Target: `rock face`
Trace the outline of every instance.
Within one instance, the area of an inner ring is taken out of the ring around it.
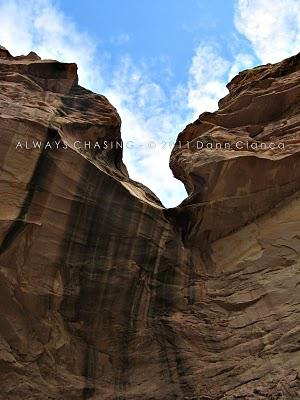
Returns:
[[[35,399],[169,400],[295,399],[300,398],[300,196],[300,57],[296,56],[274,65],[267,65],[240,73],[229,85],[230,94],[221,100],[218,112],[203,114],[180,134],[171,156],[171,167],[175,176],[183,181],[190,196],[178,207],[166,210],[149,189],[130,179],[122,159],[119,115],[108,99],[78,86],[76,65],[41,59],[34,53],[14,58],[6,49],[0,48],[1,222],[0,275],[0,342],[1,400]]]

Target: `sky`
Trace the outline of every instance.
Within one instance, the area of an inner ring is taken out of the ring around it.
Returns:
[[[227,94],[226,83],[240,71],[261,64],[277,62],[300,51],[300,0],[94,0],[0,0],[0,44],[4,46],[14,55],[26,54],[33,50],[42,57],[78,63],[79,84],[104,95],[117,108],[122,120],[121,132],[124,143],[124,161],[132,178],[148,186],[161,200],[166,207],[177,206],[186,196],[183,184],[174,178],[168,165],[171,148],[177,136],[187,124],[193,121],[204,111],[215,111],[218,107],[218,100]]]

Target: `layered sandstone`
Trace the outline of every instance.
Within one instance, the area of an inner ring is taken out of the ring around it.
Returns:
[[[129,400],[206,399],[296,399],[300,397],[300,283],[299,279],[300,223],[299,191],[300,185],[300,58],[296,56],[274,65],[267,65],[240,73],[229,85],[229,95],[220,101],[218,112],[203,114],[180,134],[171,156],[171,167],[175,176],[183,181],[190,196],[178,207],[167,210],[149,189],[130,179],[122,160],[122,151],[118,145],[107,148],[77,149],[75,141],[120,143],[120,117],[108,100],[79,86],[76,65],[41,59],[34,53],[13,58],[7,50],[0,48],[0,156],[1,168],[0,283],[1,287],[0,344],[1,398],[6,400],[41,399],[124,399]],[[231,144],[230,149],[197,149],[196,142]],[[249,143],[284,143],[284,148],[250,148]],[[52,144],[46,148],[25,150],[26,142],[39,141]]]

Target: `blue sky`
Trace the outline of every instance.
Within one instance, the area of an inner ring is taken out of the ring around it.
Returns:
[[[145,62],[151,66],[150,73],[152,78],[169,86],[185,81],[191,58],[200,41],[217,41],[220,45],[221,50],[224,55],[230,57],[230,46],[227,41],[233,42],[236,32],[233,25],[234,1],[212,0],[206,1],[188,0],[157,0],[147,1],[129,0],[125,1],[119,0],[113,0],[89,1],[87,7],[82,7],[83,3],[79,1],[75,2],[67,0],[57,3],[67,16],[73,19],[80,27],[92,36],[100,52],[109,52],[110,66],[118,64],[120,58],[126,53],[130,54],[137,64]]]
[[[300,1],[296,0],[138,0],[58,1],[44,0],[0,0],[0,43],[9,49],[14,55],[25,54],[33,49],[42,57],[78,63],[80,84],[107,96],[112,104],[116,106],[122,119],[122,136],[124,140],[136,143],[134,148],[124,150],[124,160],[132,177],[150,187],[160,198],[166,206],[176,206],[186,195],[183,185],[173,178],[168,166],[170,149],[179,132],[203,111],[213,111],[217,109],[217,101],[227,93],[226,83],[241,70],[264,63],[278,61],[300,51]],[[155,149],[149,149],[148,142],[156,143]],[[167,141],[166,149],[161,145]]]

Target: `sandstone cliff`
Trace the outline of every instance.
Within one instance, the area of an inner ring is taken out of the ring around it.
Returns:
[[[300,181],[300,55],[274,65],[268,65],[242,72],[228,84],[230,94],[220,101],[218,112],[203,114],[180,134],[171,156],[171,167],[175,176],[183,181],[190,196],[178,207],[166,210],[149,189],[131,180],[122,161],[122,150],[117,146],[79,149],[73,144],[77,141],[110,142],[117,144],[120,140],[120,116],[105,97],[93,93],[78,85],[76,65],[41,59],[34,53],[13,58],[8,51],[0,47],[0,175],[1,206],[0,243],[0,345],[1,399],[10,400],[29,399],[168,400],[296,399],[300,398],[300,201],[299,197]],[[50,144],[45,148],[25,150],[25,142],[41,141]],[[197,142],[202,142],[203,148],[197,150]]]

